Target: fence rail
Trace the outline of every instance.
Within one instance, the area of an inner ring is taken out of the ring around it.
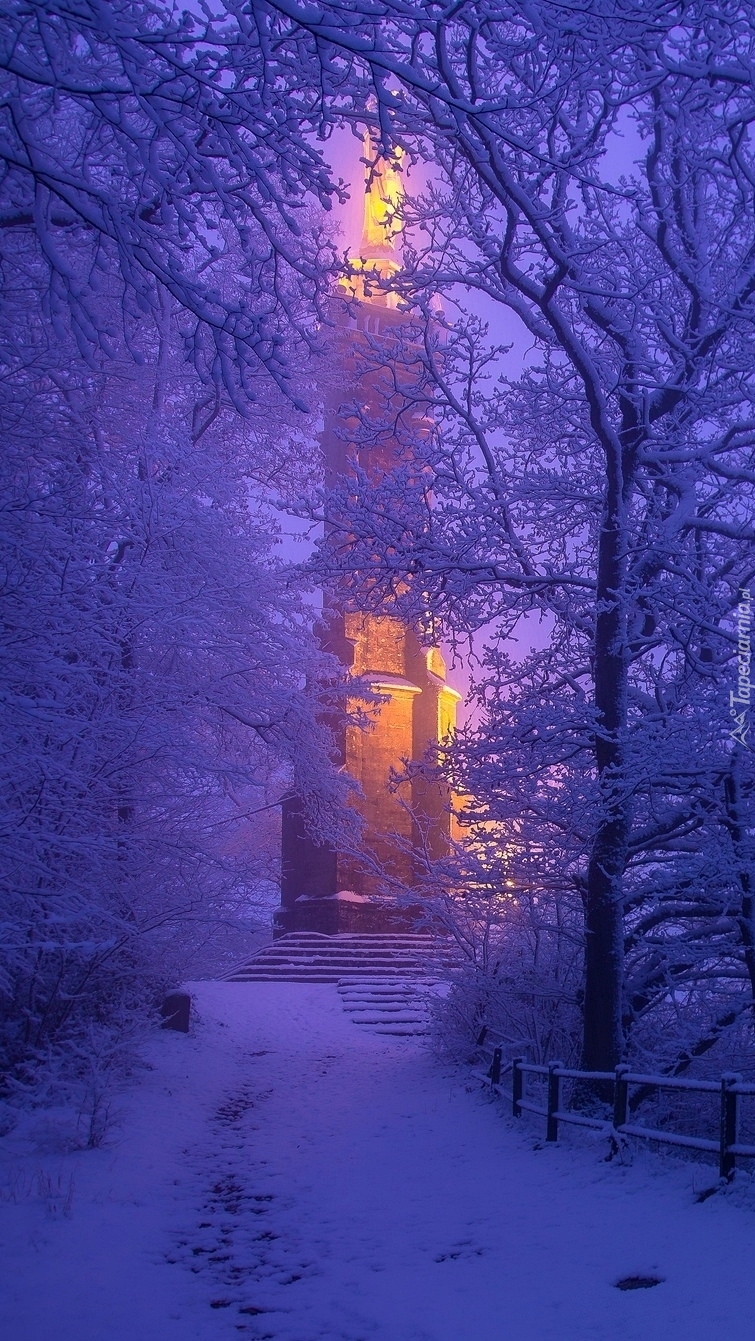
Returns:
[[[567,1123],[646,1140],[718,1154],[720,1177],[728,1179],[732,1178],[738,1158],[755,1159],[755,1144],[742,1143],[738,1140],[742,1097],[755,1095],[755,1084],[745,1083],[739,1075],[727,1072],[716,1082],[633,1072],[628,1065],[620,1065],[613,1071],[582,1071],[566,1067],[558,1060],[545,1065],[530,1063],[521,1055],[504,1064],[502,1047],[490,1042],[485,1046],[484,1030],[478,1041],[479,1052],[491,1063],[484,1073],[478,1072],[494,1089],[501,1091],[504,1076],[510,1076],[510,1093],[513,1117],[520,1118],[525,1111],[545,1118],[547,1142],[557,1142],[559,1123]],[[717,1140],[647,1126],[630,1120],[630,1089],[633,1085],[654,1089],[716,1094],[720,1096],[719,1135]],[[612,1122],[565,1107],[563,1103],[563,1080],[610,1085],[613,1109]],[[546,1105],[535,1103],[526,1093],[526,1076],[540,1076],[546,1081]]]

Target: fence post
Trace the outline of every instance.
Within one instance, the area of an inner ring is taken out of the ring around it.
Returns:
[[[556,1114],[560,1107],[561,1089],[561,1077],[558,1070],[564,1065],[559,1060],[549,1063],[548,1070],[546,1142],[556,1142],[558,1138],[558,1120]]]
[[[628,1116],[628,1084],[626,1077],[630,1070],[628,1064],[619,1064],[615,1070],[614,1087],[613,1124],[614,1130],[618,1131],[626,1124]]]
[[[496,1086],[500,1085],[502,1061],[502,1051],[501,1047],[495,1047],[493,1054],[492,1062],[489,1073],[491,1082],[491,1086]]]
[[[736,1143],[738,1137],[739,1113],[739,1095],[733,1087],[742,1079],[739,1075],[732,1073],[725,1073],[721,1078],[720,1150],[719,1165],[720,1177],[730,1180],[735,1172],[735,1156],[730,1147]]]
[[[523,1095],[523,1074],[521,1067],[525,1059],[522,1057],[517,1057],[512,1060],[512,1108],[513,1116],[517,1118],[521,1117],[521,1109],[520,1105]]]

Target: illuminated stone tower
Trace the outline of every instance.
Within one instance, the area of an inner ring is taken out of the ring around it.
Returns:
[[[384,700],[369,711],[374,723],[370,729],[346,728],[342,742],[343,766],[359,785],[361,796],[356,802],[366,821],[364,862],[316,843],[305,831],[296,800],[283,804],[281,906],[276,917],[276,933],[303,930],[334,934],[340,932],[384,932],[411,927],[417,915],[386,895],[384,874],[404,885],[412,885],[416,851],[421,848],[438,857],[446,850],[451,822],[447,787],[417,777],[400,797],[388,786],[392,770],[401,770],[402,760],[422,761],[453,730],[459,694],[447,684],[445,663],[438,647],[429,647],[405,621],[392,616],[367,614],[350,607],[347,595],[328,621],[327,643],[354,675],[359,676]],[[399,169],[381,159],[368,178],[360,253],[356,276],[349,281],[360,301],[338,317],[333,346],[341,376],[339,386],[327,402],[322,440],[326,479],[330,482],[349,473],[349,459],[356,454],[341,407],[350,401],[373,407],[379,390],[373,381],[358,374],[355,356],[368,337],[372,345],[391,336],[405,319],[391,290],[369,286],[370,276],[384,283],[398,270],[396,210],[401,190]],[[370,455],[368,472],[379,475],[395,464],[398,445],[389,441]],[[375,150],[367,136],[364,158],[374,162]]]

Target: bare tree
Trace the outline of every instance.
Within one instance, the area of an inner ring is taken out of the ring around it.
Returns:
[[[0,34],[0,372],[2,608],[0,663],[3,703],[1,1048],[7,1061],[38,1055],[96,1016],[110,1026],[121,1002],[143,998],[165,973],[178,972],[195,928],[250,902],[258,857],[237,842],[246,809],[265,808],[294,785],[316,827],[327,831],[345,794],[331,763],[331,734],[324,716],[340,702],[339,673],[310,636],[314,612],[275,553],[278,533],[272,502],[312,468],[312,425],[302,412],[311,383],[304,370],[335,255],[322,214],[335,192],[312,140],[294,138],[312,122],[306,99],[282,103],[264,81],[264,62],[241,5],[183,13],[151,0],[9,0]]]
[[[242,5],[179,12],[157,0],[55,0],[11,0],[4,8],[0,50],[0,230],[31,229],[46,267],[49,317],[61,330],[70,316],[81,354],[118,344],[119,328],[129,341],[146,312],[157,308],[165,294],[184,311],[183,333],[189,353],[205,379],[226,388],[241,411],[257,394],[260,367],[294,399],[297,395],[289,361],[292,342],[311,347],[322,293],[334,266],[333,244],[303,208],[305,195],[326,208],[337,189],[328,179],[318,150],[301,134],[312,115],[304,100],[280,101],[262,79],[263,52],[256,46]],[[122,286],[123,312],[104,323],[96,292],[105,279],[111,288],[116,274]],[[238,269],[231,290],[217,276],[232,240]]]
[[[692,960],[725,992],[727,969],[712,966],[711,931],[739,937],[733,995],[750,975],[752,832],[743,809],[752,791],[751,755],[729,741],[729,687],[734,688],[735,610],[752,579],[754,425],[751,347],[755,312],[755,167],[751,142],[753,38],[749,6],[736,3],[587,3],[578,9],[548,0],[531,9],[512,4],[317,3],[259,0],[252,9],[281,85],[297,67],[321,97],[324,123],[374,117],[385,153],[397,142],[430,164],[428,190],[404,208],[407,231],[400,291],[419,319],[401,352],[400,394],[421,404],[437,432],[414,448],[425,471],[404,469],[376,492],[365,477],[359,501],[344,499],[343,523],[363,546],[348,559],[364,576],[364,600],[397,600],[408,611],[428,606],[462,630],[493,625],[495,643],[514,637],[523,616],[539,610],[552,628],[550,649],[523,668],[506,666],[499,653],[487,704],[492,720],[507,715],[511,684],[525,694],[533,758],[547,764],[552,786],[570,758],[578,756],[589,805],[572,819],[575,833],[586,818],[574,874],[585,909],[584,1066],[603,1070],[619,1061],[632,1014],[669,1003]],[[659,914],[665,945],[652,935],[664,872],[674,865],[674,896],[710,870],[700,855],[716,830],[715,896],[676,904],[690,951],[682,954],[669,903]],[[508,313],[505,329],[529,348],[522,376],[507,376],[506,354],[495,334],[496,312]],[[625,950],[642,943],[648,992],[626,996]],[[507,754],[488,751],[488,794],[506,787]],[[466,294],[490,317],[494,336],[464,307]],[[385,424],[356,426],[363,447]],[[395,426],[396,377],[385,405]],[[545,700],[535,720],[534,694]]]
[[[0,427],[4,444],[0,482],[2,751],[0,1043],[6,1062],[22,1063],[75,1036],[95,1018],[109,1028],[130,1003],[143,1002],[172,974],[180,974],[200,931],[250,914],[260,870],[258,820],[292,785],[307,801],[311,822],[326,830],[343,800],[344,786],[331,764],[331,735],[322,715],[339,703],[338,670],[318,649],[310,631],[314,614],[277,558],[274,496],[294,485],[297,467],[288,463],[300,417],[268,380],[260,386],[260,407],[243,418],[226,407],[209,423],[206,388],[185,360],[177,312],[164,305],[157,321],[144,320],[135,340],[82,360],[70,333],[53,338],[44,311],[45,271],[30,233],[19,230],[3,237],[4,302],[0,318],[4,347],[14,355],[0,384]],[[102,283],[97,317],[104,326],[120,308],[120,285]]]

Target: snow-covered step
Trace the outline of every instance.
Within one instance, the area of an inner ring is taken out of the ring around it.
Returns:
[[[402,1011],[405,1007],[407,997],[377,996],[370,997],[343,996],[344,1005],[353,1013],[374,1009],[375,1005],[379,1004],[381,1009],[387,1013],[391,1011]]]
[[[338,990],[345,1009],[352,1017],[354,1023],[374,1033],[404,1037],[420,1036],[426,1033],[429,1019],[429,998],[437,980],[426,975],[411,982],[389,978],[376,977],[372,980],[348,978],[339,981]]]
[[[282,964],[277,966],[255,965],[241,968],[228,976],[228,981],[316,981],[335,984],[341,980],[344,970],[341,966],[324,967],[320,968],[298,964]],[[392,974],[397,975],[410,982],[427,972],[427,964],[397,969],[395,965],[389,965]],[[364,967],[364,975],[367,980],[375,973],[375,966]],[[351,974],[355,971],[353,965],[348,967]]]
[[[357,984],[378,979],[403,985],[408,981],[427,978],[431,975],[445,976],[455,962],[455,953],[450,943],[424,933],[411,933],[363,935],[351,934],[328,936],[317,933],[290,933],[257,952],[250,960],[227,975],[227,980],[240,982],[273,981],[334,983],[342,982]]]

